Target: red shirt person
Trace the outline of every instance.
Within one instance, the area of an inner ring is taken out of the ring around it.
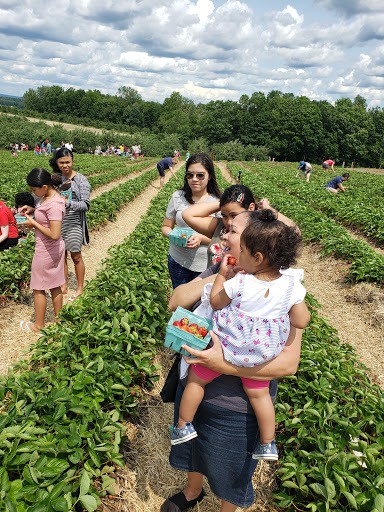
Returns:
[[[8,207],[0,200],[0,252],[14,246],[18,244],[18,233],[16,225],[16,221],[12,213]]]
[[[322,166],[324,170],[328,170],[330,166],[332,171],[332,172],[336,172],[334,170],[334,166],[335,162],[330,159],[328,159],[323,162]]]

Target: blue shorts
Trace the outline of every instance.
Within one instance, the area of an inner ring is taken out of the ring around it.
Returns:
[[[249,507],[254,501],[252,478],[258,461],[252,458],[252,453],[259,438],[259,432],[256,418],[253,413],[246,414],[232,411],[203,401],[200,405],[193,421],[198,437],[188,442],[172,446],[169,459],[171,466],[175,469],[190,472],[196,472],[206,476],[212,492],[221,499],[243,508]],[[179,382],[175,403],[175,424],[178,418],[178,409],[183,388]]]
[[[168,254],[168,268],[173,288],[175,288],[178,286],[189,282],[200,275],[202,272],[197,272],[187,269],[189,268],[184,267],[179,264]]]

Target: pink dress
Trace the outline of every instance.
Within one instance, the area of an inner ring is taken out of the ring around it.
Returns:
[[[47,290],[55,288],[65,283],[64,269],[65,253],[65,245],[61,235],[59,240],[55,241],[48,238],[35,228],[35,252],[32,262],[30,288],[36,290]],[[50,227],[50,221],[62,221],[65,214],[65,203],[62,195],[55,195],[41,205],[37,205],[35,212],[35,221],[45,227]]]

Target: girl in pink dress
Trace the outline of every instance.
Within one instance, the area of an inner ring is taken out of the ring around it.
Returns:
[[[35,251],[32,263],[30,288],[34,291],[35,322],[21,321],[20,326],[24,331],[37,332],[44,327],[47,302],[45,290],[50,289],[54,310],[56,317],[62,307],[63,299],[61,287],[65,282],[64,270],[65,250],[65,245],[61,235],[61,226],[65,211],[65,200],[55,189],[61,184],[61,176],[52,175],[43,168],[35,168],[27,175],[27,182],[32,192],[40,199],[35,208],[35,219],[26,214],[27,220],[22,224],[27,228],[35,228]]]

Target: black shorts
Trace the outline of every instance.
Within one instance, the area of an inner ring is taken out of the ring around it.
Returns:
[[[3,251],[15,246],[18,244],[18,238],[7,238],[7,239],[0,243],[0,251]]]
[[[161,167],[158,165],[157,164],[157,168],[159,173],[161,177],[164,177],[165,175],[165,170]]]

